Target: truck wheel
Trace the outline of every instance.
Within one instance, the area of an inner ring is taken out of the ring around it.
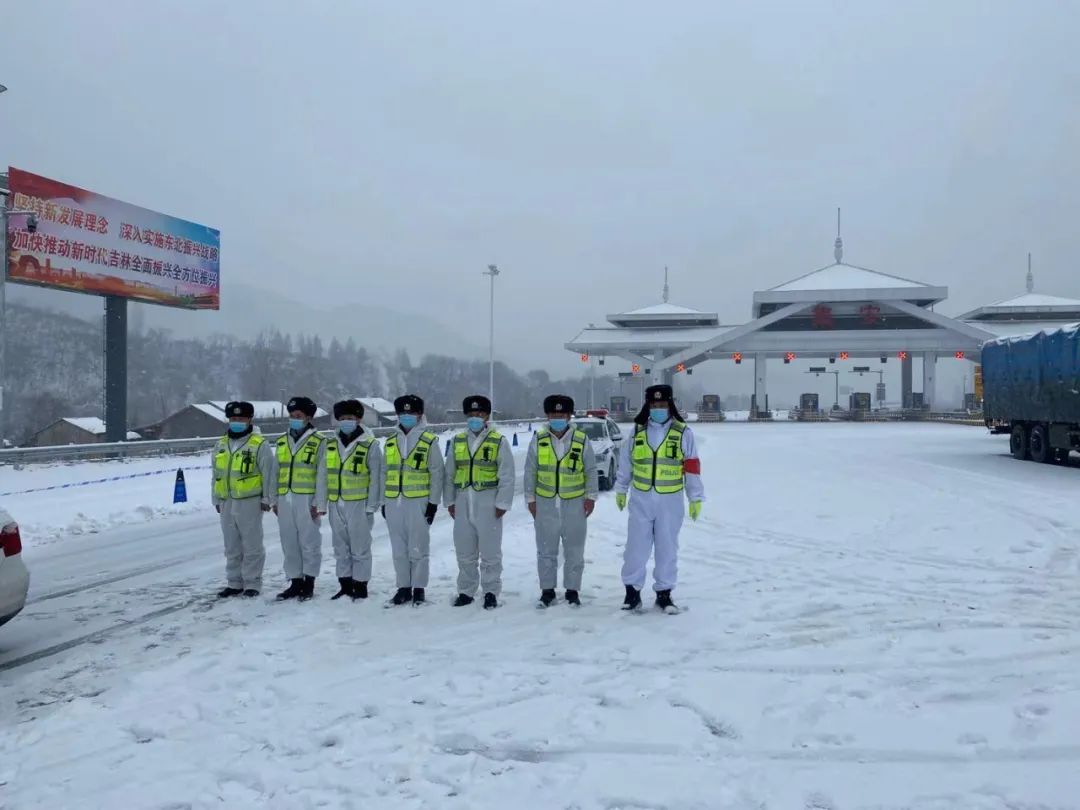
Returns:
[[[1021,423],[1013,423],[1011,427],[1010,442],[1010,450],[1013,457],[1018,460],[1025,460],[1028,456],[1028,447],[1027,432],[1025,426]]]
[[[1031,460],[1040,463],[1046,463],[1052,460],[1054,454],[1049,444],[1047,428],[1041,424],[1037,424],[1032,427],[1028,441]]]

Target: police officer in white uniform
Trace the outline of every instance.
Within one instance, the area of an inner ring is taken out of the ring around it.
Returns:
[[[278,517],[281,544],[283,550],[285,575],[290,581],[290,586],[276,597],[280,600],[297,598],[302,601],[312,598],[321,563],[321,516],[327,513],[327,494],[326,441],[311,424],[318,407],[309,397],[294,397],[288,403],[289,431],[276,442],[276,462],[278,486],[278,499],[274,510]]]
[[[234,401],[226,404],[225,412],[229,421],[227,434],[219,440],[213,455],[211,497],[220,519],[224,539],[227,586],[217,595],[222,598],[237,596],[254,597],[261,591],[265,554],[263,539],[263,514],[270,511],[276,499],[276,485],[272,447],[253,426],[254,408],[250,402]]]
[[[390,605],[425,604],[429,575],[430,528],[444,493],[444,462],[436,434],[428,430],[424,414],[424,400],[417,395],[407,394],[397,398],[394,403],[399,427],[387,440],[384,450],[386,471],[383,507],[383,515],[387,522],[398,590],[390,601]]]
[[[615,487],[617,507],[621,510],[626,506],[629,491],[628,539],[625,547],[622,577],[626,590],[623,610],[638,610],[642,603],[640,592],[644,586],[648,561],[651,554],[655,554],[653,575],[657,607],[668,613],[679,612],[670,594],[677,584],[678,535],[687,510],[694,521],[699,517],[704,496],[700,464],[692,432],[676,408],[671,386],[655,385],[646,389],[645,402],[636,418],[633,438],[623,445]]]
[[[510,441],[487,424],[493,409],[490,400],[482,395],[473,395],[462,402],[468,428],[454,437],[451,451],[446,460],[445,481],[445,503],[454,522],[454,540],[459,569],[457,607],[470,605],[479,586],[484,592],[484,609],[498,608],[498,597],[501,591],[503,517],[513,504],[515,467]]]
[[[347,596],[354,600],[367,598],[372,569],[372,531],[374,516],[381,502],[383,466],[380,446],[372,433],[363,427],[364,406],[359,400],[352,399],[335,402],[333,413],[338,428],[335,438],[326,444],[326,458],[328,489],[328,510],[336,568],[340,589],[331,599]]]
[[[566,602],[572,606],[579,606],[588,518],[592,513],[598,494],[598,478],[594,452],[587,436],[569,421],[574,411],[574,401],[567,395],[552,395],[544,398],[543,409],[548,418],[548,426],[535,432],[527,451],[523,484],[526,503],[533,518],[536,538],[538,574],[541,591],[539,607],[548,607],[555,601],[560,540],[564,556],[563,582]]]

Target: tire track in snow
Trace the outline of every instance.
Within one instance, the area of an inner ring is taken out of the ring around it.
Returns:
[[[143,566],[121,573],[80,585],[62,589],[37,596],[27,601],[27,606],[80,593],[129,579],[141,576],[191,561],[191,555],[172,559],[167,561]]]
[[[0,662],[0,672],[13,670],[59,654],[78,647],[101,640],[129,628],[137,627],[163,617],[202,603],[209,607],[213,600],[204,596],[197,596],[186,599],[182,602],[167,606],[69,640],[15,658]]]
[[[513,761],[531,764],[589,756],[702,758],[721,760],[778,761],[894,765],[928,764],[952,765],[956,764],[1080,761],[1080,745],[1041,746],[1024,749],[982,749],[967,753],[905,749],[882,749],[860,748],[773,750],[763,749],[740,750],[728,747],[707,752],[678,745],[597,741],[584,746],[533,748],[522,746],[501,746],[484,744],[469,735],[449,735],[434,742],[435,751],[454,756],[473,755],[496,762]]]

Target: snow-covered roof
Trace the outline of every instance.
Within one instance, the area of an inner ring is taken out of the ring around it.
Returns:
[[[393,403],[381,397],[355,397],[364,405],[365,409],[370,409],[380,414],[395,415],[395,409]]]
[[[992,308],[1023,307],[1067,307],[1080,309],[1080,300],[1036,293],[1028,293],[1021,296],[991,305]]]
[[[1045,321],[1049,320],[1072,321],[1080,317],[1080,300],[1031,292],[1014,298],[978,308],[958,317],[964,320],[982,321]]]
[[[664,302],[621,313],[607,315],[608,322],[619,327],[649,326],[662,327],[717,326],[719,316],[714,312],[706,312],[674,304]]]
[[[225,416],[223,408],[219,408],[210,403],[192,403],[192,407],[208,415],[224,424],[229,420]]]
[[[106,426],[104,421],[98,417],[66,417],[61,420],[94,435],[104,435],[106,432]],[[128,440],[137,440],[141,438],[139,434],[133,431],[127,431],[126,436]]]
[[[284,403],[276,401],[252,401],[255,419],[281,419],[287,417]],[[222,416],[224,422],[224,411],[227,401],[210,401],[208,404],[218,411]],[[328,412],[320,407],[316,410],[315,418],[326,417]],[[194,407],[200,407],[197,403]],[[210,412],[201,408],[205,412]]]
[[[653,315],[690,314],[699,315],[706,314],[698,310],[669,303],[662,303],[633,310],[621,314],[628,315]]]
[[[735,327],[728,326],[704,327],[689,327],[659,328],[586,328],[565,346],[574,351],[586,351],[599,352],[605,349],[631,349],[680,348],[717,337]]]
[[[929,286],[919,282],[844,263],[836,263],[804,275],[778,286],[770,288],[769,292],[790,292],[840,290],[885,289],[909,288],[916,289]]]

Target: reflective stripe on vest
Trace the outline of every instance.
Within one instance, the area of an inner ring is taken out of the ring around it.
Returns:
[[[478,491],[492,490],[498,488],[498,458],[501,446],[501,434],[491,430],[478,447],[475,454],[469,453],[467,433],[456,434],[453,445],[455,462],[455,471],[454,484],[459,489],[466,489],[470,487]]]
[[[214,461],[214,495],[223,501],[228,498],[243,499],[261,496],[263,488],[263,478],[257,462],[258,450],[265,440],[260,434],[251,434],[246,442],[234,452],[230,450],[230,441],[226,436],[219,440]]]
[[[278,495],[284,495],[291,491],[297,494],[314,495],[316,490],[316,477],[319,451],[325,439],[317,433],[312,433],[297,450],[294,456],[291,449],[288,436],[282,436],[277,441],[277,458],[279,466],[278,483]]]
[[[633,486],[640,491],[654,490],[662,494],[673,494],[683,490],[684,482],[682,438],[686,425],[680,422],[673,422],[666,435],[655,452],[649,445],[646,428],[639,425],[635,433],[632,455],[632,472]]]
[[[587,440],[586,434],[580,430],[574,430],[569,449],[561,459],[557,457],[550,432],[542,429],[537,438],[537,464],[535,493],[537,497],[553,498],[557,495],[564,499],[580,498],[586,494],[586,470],[584,464],[585,444]]]
[[[413,449],[403,461],[401,454],[396,433],[388,438],[385,447],[386,475],[385,498],[395,498],[401,496],[408,498],[430,497],[430,472],[429,451],[437,438],[435,434],[425,430],[420,437]]]
[[[328,480],[328,497],[330,501],[360,501],[368,499],[371,479],[370,469],[368,459],[370,449],[375,440],[370,436],[357,441],[351,453],[343,458],[340,454],[337,441],[328,441],[326,453]]]

